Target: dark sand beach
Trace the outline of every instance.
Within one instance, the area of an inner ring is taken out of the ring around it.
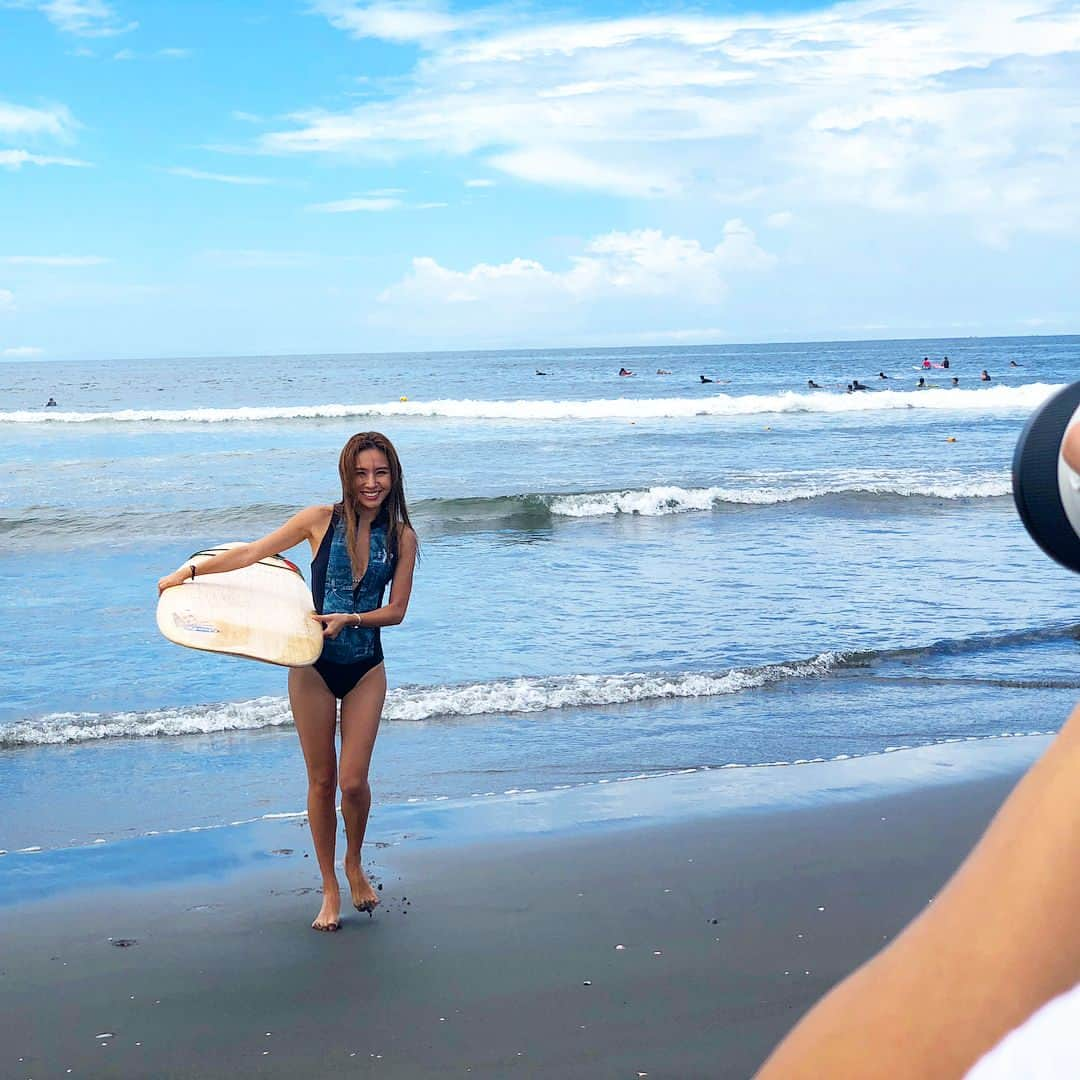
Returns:
[[[334,936],[306,929],[318,905],[315,871],[302,821],[265,823],[244,833],[249,858],[235,857],[196,833],[208,857],[178,862],[174,877],[146,870],[158,883],[139,887],[139,858],[120,871],[45,890],[10,870],[0,913],[0,1073],[6,1077],[284,1077],[375,1076],[748,1077],[803,1011],[921,910],[970,847],[1044,739],[1018,753],[1013,739],[996,768],[967,774],[957,766],[963,746],[937,763],[957,779],[839,801],[802,800],[655,822],[626,822],[531,833],[396,843],[371,853],[384,902],[373,918],[350,911]],[[42,895],[12,903],[19,879]],[[852,762],[807,767],[839,776]]]

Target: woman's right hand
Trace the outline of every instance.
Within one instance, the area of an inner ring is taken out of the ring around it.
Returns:
[[[169,588],[179,585],[190,578],[190,569],[184,568],[176,571],[158,580],[158,590],[159,596]]]

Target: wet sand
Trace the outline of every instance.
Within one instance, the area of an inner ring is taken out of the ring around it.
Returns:
[[[79,890],[0,909],[0,1074],[12,1077],[326,1077],[352,1073],[374,1076],[747,1077],[794,1022],[827,988],[874,952],[926,904],[961,859],[1019,776],[1014,772],[843,803],[702,815],[673,824],[608,826],[463,844],[416,842],[373,852],[383,903],[374,918],[348,910],[340,932],[329,936],[306,929],[319,904],[306,829],[294,821],[259,834],[264,856],[233,872],[163,884]]]

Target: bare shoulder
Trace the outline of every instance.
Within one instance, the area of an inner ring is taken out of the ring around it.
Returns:
[[[302,529],[313,543],[318,543],[328,527],[332,518],[334,508],[332,504],[320,504],[306,507],[295,514],[292,520],[294,524]]]
[[[398,547],[401,554],[407,556],[415,556],[418,549],[418,539],[415,530],[408,526],[403,526],[400,530],[398,537]]]

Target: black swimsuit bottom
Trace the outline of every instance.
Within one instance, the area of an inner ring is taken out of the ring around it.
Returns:
[[[327,687],[338,700],[343,699],[367,673],[384,661],[381,645],[377,645],[375,655],[364,660],[352,663],[340,664],[320,658],[312,665],[322,678]]]

